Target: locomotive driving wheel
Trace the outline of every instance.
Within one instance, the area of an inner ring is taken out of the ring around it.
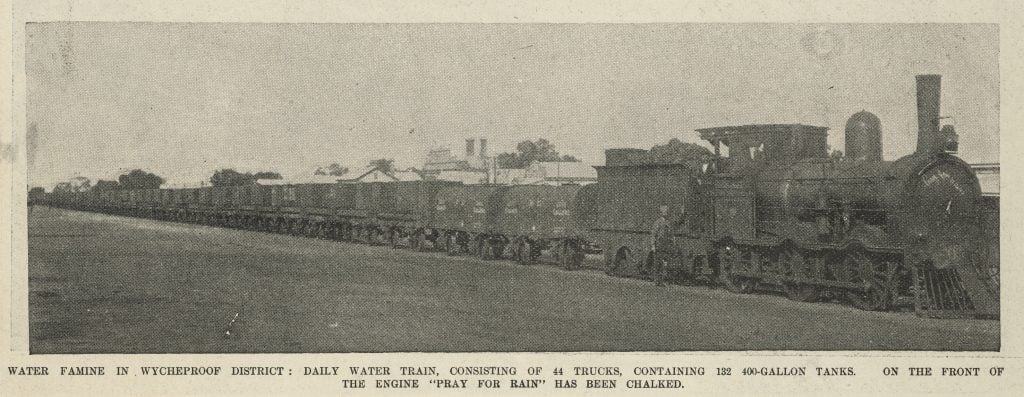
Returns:
[[[733,273],[743,270],[744,266],[740,252],[737,246],[731,243],[723,245],[718,251],[719,269],[719,280],[728,291],[735,293],[751,293],[754,289],[755,281],[745,277],[737,275]]]
[[[851,304],[858,309],[870,311],[884,310],[888,306],[891,299],[891,295],[888,288],[890,275],[886,268],[886,263],[876,263],[862,250],[856,249],[849,252],[844,256],[843,267],[850,272],[852,282],[863,284],[863,288],[847,290],[846,295]]]
[[[792,300],[802,302],[810,302],[816,299],[819,293],[818,288],[814,285],[804,281],[813,279],[813,266],[801,252],[796,247],[787,247],[780,252],[778,258],[778,265],[781,270],[783,275],[797,279],[783,282],[783,289],[786,296]]]

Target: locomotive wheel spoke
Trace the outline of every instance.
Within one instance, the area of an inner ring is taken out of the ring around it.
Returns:
[[[872,311],[883,310],[887,304],[887,295],[881,286],[872,285],[864,290],[859,291],[855,290],[851,290],[847,292],[847,296],[853,306],[861,310]]]
[[[846,291],[847,298],[855,308],[870,311],[884,310],[888,305],[890,295],[887,286],[887,274],[880,266],[873,262],[870,257],[861,251],[848,252],[843,261],[844,268],[852,275],[851,281],[864,284],[862,289],[853,289]]]
[[[719,276],[719,280],[728,291],[735,293],[749,293],[754,290],[755,282],[745,277],[735,275],[734,273],[742,269],[743,265],[738,248],[732,245],[728,245],[719,249],[719,261],[720,267]]]
[[[804,255],[794,248],[787,248],[779,254],[779,267],[784,275],[795,278],[799,280],[810,278],[808,273],[809,263]],[[783,289],[786,296],[792,300],[802,302],[809,302],[817,299],[819,292],[817,286],[801,281],[788,281],[783,283]]]

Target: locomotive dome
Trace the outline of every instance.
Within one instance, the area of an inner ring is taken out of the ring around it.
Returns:
[[[845,154],[847,158],[857,161],[882,161],[882,143],[881,120],[875,115],[867,111],[863,110],[854,114],[848,119],[845,129]]]

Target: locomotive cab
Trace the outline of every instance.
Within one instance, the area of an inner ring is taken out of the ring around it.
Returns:
[[[733,170],[757,167],[772,163],[788,163],[813,159],[824,159],[828,157],[827,134],[828,128],[798,124],[765,124],[707,128],[697,130],[701,138],[711,143],[714,148],[715,160],[709,168],[711,172],[726,172]]]

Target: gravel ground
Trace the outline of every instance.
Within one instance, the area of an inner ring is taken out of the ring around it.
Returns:
[[[798,303],[773,295],[737,295],[701,286],[656,287],[645,281],[609,277],[596,270],[566,272],[548,265],[521,266],[509,261],[490,261],[310,239],[36,207],[29,219],[30,346],[33,353],[281,352],[490,351],[833,350],[999,350],[999,321],[922,319],[907,313],[870,313],[840,305]]]

